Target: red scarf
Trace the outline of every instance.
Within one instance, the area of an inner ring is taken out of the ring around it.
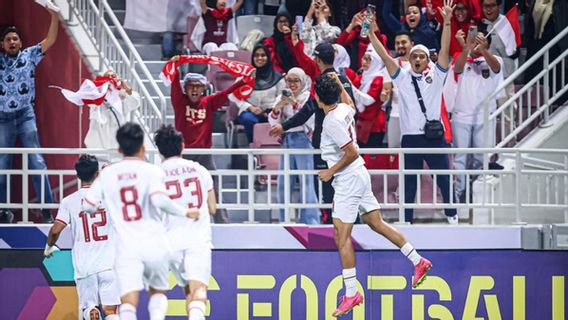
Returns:
[[[229,15],[232,10],[231,8],[226,8],[221,10],[217,9],[210,9],[211,14],[215,19],[220,20],[224,20],[224,21],[228,20]]]
[[[200,55],[196,55],[188,56],[184,55],[176,62],[168,61],[161,72],[160,77],[168,87],[169,86],[178,72],[178,67],[183,64],[190,63],[198,63],[218,66],[234,77],[243,77],[247,85],[242,86],[234,91],[233,93],[236,98],[240,100],[246,100],[252,93],[254,87],[255,81],[250,75],[254,68],[251,64],[244,63],[212,56]]]

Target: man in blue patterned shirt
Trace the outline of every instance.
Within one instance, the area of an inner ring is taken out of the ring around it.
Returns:
[[[22,50],[22,41],[20,33],[16,27],[9,27],[3,31],[1,36],[3,52],[0,52],[0,148],[6,148],[15,147],[17,137],[25,148],[39,148],[40,146],[34,110],[35,100],[35,68],[43,58],[45,53],[55,42],[57,37],[59,21],[57,13],[48,8],[51,15],[51,21],[46,38],[38,44]],[[32,179],[35,192],[38,199],[43,199],[45,203],[52,203],[51,189],[48,179],[44,176],[44,195],[41,197],[41,176],[35,175]],[[36,169],[43,170],[48,169],[41,154],[30,154],[29,159],[29,169]],[[0,203],[6,203],[8,190],[6,175],[0,175]],[[12,168],[12,154],[0,154],[0,170]],[[49,209],[42,209],[43,222],[53,222]],[[0,211],[0,219],[10,220],[11,213],[7,211]]]

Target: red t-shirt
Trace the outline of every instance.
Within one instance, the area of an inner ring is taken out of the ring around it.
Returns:
[[[209,96],[202,97],[197,105],[191,105],[188,97],[183,92],[179,79],[179,75],[176,75],[172,84],[171,93],[171,100],[174,111],[174,120],[176,129],[182,133],[184,138],[185,148],[210,148],[212,145],[212,139],[214,112],[224,105],[228,102],[228,95],[245,83],[239,80],[225,90],[216,93]]]
[[[222,11],[212,9],[208,9],[203,15],[203,19],[206,31],[204,37],[202,44],[203,45],[210,42],[216,43],[218,46],[222,44],[227,42],[227,37],[228,23],[231,18],[233,18],[233,13],[231,8],[227,8]]]

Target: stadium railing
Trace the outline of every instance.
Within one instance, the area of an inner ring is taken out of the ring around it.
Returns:
[[[519,68],[513,72],[494,92],[484,98],[484,123],[496,123],[498,136],[496,143],[497,148],[513,145],[522,138],[520,135],[538,124],[542,127],[546,127],[552,112],[562,96],[568,93],[567,65],[568,50],[564,50],[560,55],[550,62],[551,49],[555,46],[565,47],[565,44],[568,40],[568,26],[557,35]],[[490,113],[489,102],[496,99],[499,93],[515,83],[520,82],[525,84],[516,88],[516,92],[494,111]],[[533,79],[526,79],[525,74],[528,69],[538,63],[542,63],[542,69]],[[491,127],[486,125],[484,134],[485,140],[489,140]]]
[[[500,215],[508,214],[511,218],[507,223],[522,223],[526,219],[532,219],[554,214],[560,222],[568,222],[568,150],[552,149],[519,149],[513,148],[455,149],[364,149],[360,151],[369,154],[398,154],[398,170],[369,170],[373,181],[383,181],[381,190],[374,190],[382,209],[398,213],[398,222],[404,222],[404,208],[427,209],[455,208],[459,210],[467,210],[472,214],[484,214],[489,216],[488,224],[503,223]],[[186,154],[211,154],[215,156],[240,156],[246,158],[245,169],[221,169],[210,172],[219,178],[220,190],[219,207],[231,210],[247,211],[246,222],[255,223],[255,212],[259,210],[284,209],[286,222],[291,222],[293,210],[303,208],[331,208],[331,204],[307,204],[304,197],[291,196],[290,187],[294,176],[313,179],[318,170],[290,170],[290,154],[316,154],[319,150],[271,149],[185,149]],[[0,170],[0,175],[7,175],[11,178],[21,178],[21,186],[13,182],[8,184],[8,198],[18,198],[22,201],[0,204],[1,208],[22,210],[22,223],[29,223],[29,209],[56,208],[64,196],[76,190],[75,170],[70,169],[26,170],[18,169]],[[404,153],[443,154],[472,153],[482,153],[487,162],[491,155],[498,154],[506,167],[502,170],[479,169],[475,170],[404,170]],[[77,155],[88,153],[96,155],[102,159],[120,159],[114,151],[91,149],[51,149],[3,148],[0,153],[21,154],[21,168],[28,168],[28,155],[35,153],[47,155]],[[464,174],[466,178],[466,188],[470,188],[470,183],[477,177],[468,192],[464,203],[458,203],[451,192],[451,202],[447,204],[441,202],[437,194],[436,175],[450,175],[450,189],[454,189],[454,177],[459,174]],[[47,204],[41,199],[30,199],[30,175],[41,175],[42,179],[49,177],[51,182],[59,187],[54,198],[57,203]],[[255,157],[264,154],[284,155],[283,170],[259,170],[255,168]],[[276,186],[270,184],[260,191],[255,182],[259,176],[267,177],[266,182],[279,175],[284,176],[284,203],[276,201]],[[404,204],[405,174],[419,174],[416,203]],[[388,198],[389,181],[393,180],[398,181],[398,199],[394,200]],[[156,150],[147,150],[148,161],[155,163],[162,162]],[[423,185],[423,180],[431,180],[430,186]],[[322,199],[320,180],[319,185],[319,199]],[[421,198],[429,198],[431,194],[431,201],[425,201]],[[396,179],[387,179],[392,175]]]

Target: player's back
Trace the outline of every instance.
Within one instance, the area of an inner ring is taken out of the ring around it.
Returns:
[[[115,257],[114,236],[112,233],[112,228],[105,209],[101,207],[92,213],[82,212],[82,205],[83,199],[88,189],[82,188],[62,200],[57,217],[58,221],[70,225],[71,229],[73,242],[72,253],[75,279],[80,279],[99,272],[112,269]]]
[[[104,203],[111,218],[117,235],[117,242],[122,246],[143,250],[144,246],[165,246],[165,232],[163,224],[163,214],[151,202],[151,195],[160,192],[164,192],[163,179],[163,174],[159,167],[135,158],[126,158],[109,166],[101,171],[98,183],[104,195]]]
[[[172,199],[182,206],[190,208],[198,208],[200,211],[200,217],[197,221],[188,219],[184,217],[170,216],[166,217],[167,221],[168,237],[173,248],[178,250],[187,248],[193,244],[209,244],[211,241],[211,228],[208,204],[208,192],[213,189],[213,182],[210,173],[202,166],[198,162],[191,161],[178,157],[172,157],[165,160],[160,166],[164,172],[165,176],[165,185],[171,199]]]

